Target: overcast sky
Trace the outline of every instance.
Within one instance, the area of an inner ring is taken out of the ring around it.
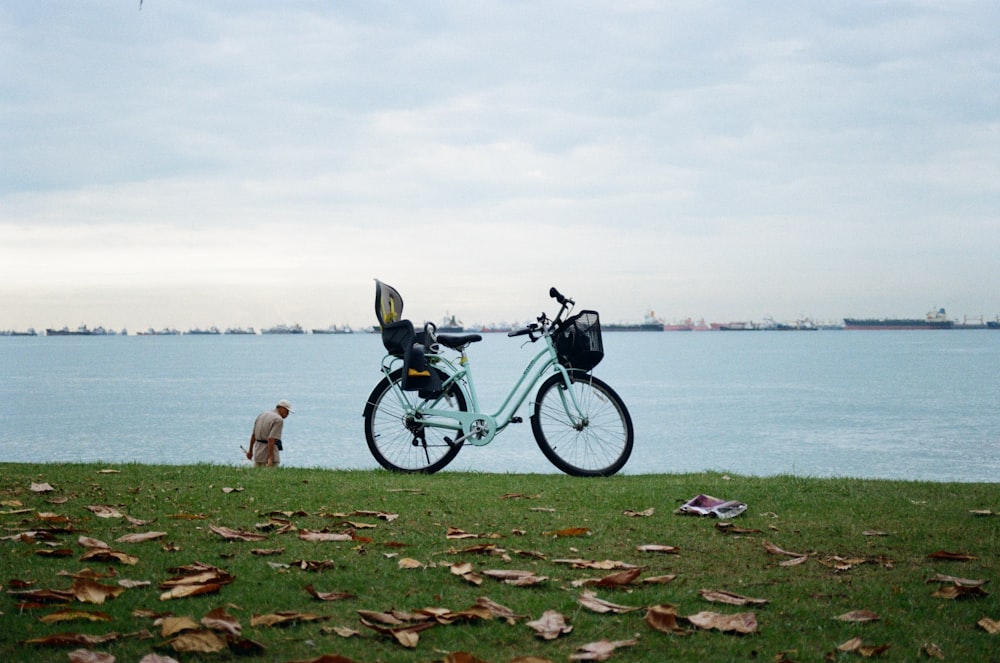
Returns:
[[[214,0],[33,1],[0,3],[0,329],[88,324],[139,331],[151,327],[373,323],[373,277],[395,285],[405,298],[407,318],[436,320],[449,311],[469,323],[524,320],[548,308],[552,284],[611,321],[640,319],[649,307],[668,320],[691,317],[712,321],[914,315],[945,306],[952,317],[1000,315],[1000,4],[993,0],[803,2],[613,1],[434,2]]]

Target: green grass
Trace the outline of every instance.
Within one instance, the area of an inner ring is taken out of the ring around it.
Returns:
[[[860,659],[857,653],[836,652],[836,646],[860,635],[865,645],[890,645],[879,660],[918,661],[926,644],[935,643],[950,661],[1000,661],[1000,638],[976,626],[981,618],[1000,619],[1000,603],[995,595],[1000,557],[1000,516],[974,516],[969,510],[1000,511],[1000,484],[956,484],[786,477],[760,478],[716,474],[622,476],[584,480],[561,475],[443,474],[423,476],[284,468],[274,470],[212,466],[113,466],[119,473],[98,473],[106,466],[0,464],[0,536],[47,527],[39,512],[67,516],[73,531],[54,535],[56,547],[72,549],[69,557],[41,557],[45,543],[0,540],[0,660],[63,661],[76,646],[22,645],[24,641],[60,633],[134,634],[148,628],[153,638],[125,637],[89,648],[132,662],[151,652],[181,660],[232,660],[235,652],[200,654],[173,652],[151,618],[134,614],[143,609],[198,619],[222,606],[242,624],[243,636],[265,647],[250,660],[293,662],[335,653],[356,661],[441,661],[450,653],[468,652],[481,661],[506,662],[523,655],[564,662],[581,646],[594,641],[639,639],[637,645],[617,650],[609,660],[662,661],[780,660],[807,661]],[[644,610],[623,614],[597,614],[581,606],[572,580],[605,576],[611,571],[579,570],[553,561],[562,558],[618,560],[644,567],[642,577],[675,573],[673,583],[596,590],[599,598],[630,606],[675,605],[680,614],[754,612],[760,628],[750,636],[693,629],[685,636],[657,632],[644,623]],[[122,578],[151,581],[98,605],[78,603],[68,607],[107,613],[114,621],[42,623],[39,618],[66,606],[50,604],[21,610],[14,581],[34,582],[30,589],[68,589],[72,581],[58,572],[86,569],[117,575],[100,581],[111,586]],[[462,622],[425,630],[412,650],[360,624],[357,611],[415,610],[435,606],[463,611],[484,595],[524,616],[512,626],[501,620]],[[210,524],[253,532],[273,512],[283,512],[298,529],[346,531],[345,519],[377,525],[354,533],[369,541],[307,542],[293,533],[271,534],[262,542],[228,541],[209,531]],[[158,585],[172,575],[169,569],[198,561],[218,567],[236,577],[218,593],[163,601]],[[740,535],[720,533],[712,519],[675,515],[672,510],[699,492],[742,501],[750,508],[732,524],[759,532]],[[541,586],[514,587],[486,577],[477,587],[450,573],[450,564],[470,561],[476,569],[520,569],[549,577]],[[949,600],[930,596],[937,586],[926,582],[937,573],[989,581],[984,597]],[[99,539],[140,559],[135,566],[81,561],[80,535]],[[526,624],[548,610],[560,611],[574,630],[554,641],[541,641]],[[251,616],[281,611],[312,613],[329,619],[272,627],[250,626]],[[769,600],[765,606],[738,607],[706,602],[699,589],[718,589]],[[135,527],[120,518],[98,518],[88,505],[108,505],[151,524]],[[764,542],[811,556],[804,565],[780,567],[789,558],[767,553]],[[271,566],[301,560],[333,560],[335,568],[319,572]],[[151,530],[168,532],[165,538],[138,544],[114,543],[123,534]],[[317,601],[302,588],[309,583],[322,592],[351,592],[356,598],[332,602]],[[834,617],[860,608],[878,614],[878,622],[844,623]],[[872,560],[839,572],[819,562],[834,556]],[[511,559],[457,551],[490,543],[511,553]],[[933,560],[927,555],[940,549],[974,556],[968,561]],[[501,538],[448,540],[448,527]],[[642,543],[678,546],[679,554],[639,553]],[[372,516],[334,516],[359,510],[399,514],[392,522]],[[585,537],[556,537],[551,533],[568,528],[589,528]],[[352,627],[360,634],[346,639],[331,632],[334,626]],[[402,557],[421,561],[423,569],[399,569]],[[257,556],[251,549],[280,547],[280,556]],[[652,509],[652,517],[625,517],[623,511]],[[51,484],[53,492],[31,492],[31,482]],[[172,518],[179,514],[203,514],[202,521]],[[516,555],[514,551],[535,551],[545,559]]]

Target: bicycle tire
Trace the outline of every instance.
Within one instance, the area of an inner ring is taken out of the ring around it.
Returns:
[[[399,383],[402,378],[402,370],[396,370],[377,384],[368,399],[364,412],[366,442],[370,451],[379,464],[387,470],[403,473],[434,473],[448,465],[460,451],[462,443],[454,444],[446,439],[449,433],[454,437],[459,433],[424,426],[416,422],[407,420],[405,413],[396,396],[400,393],[414,406],[421,400],[417,392],[399,390]],[[453,409],[464,412],[468,409],[463,391],[453,386],[438,408],[450,403]],[[431,368],[437,370],[443,382],[447,376],[437,368]]]
[[[582,427],[574,424],[564,406],[561,392],[567,388],[561,373],[552,375],[540,387],[535,400],[534,412],[531,418],[532,432],[541,451],[557,468],[572,476],[585,477],[610,476],[618,472],[629,459],[634,444],[634,431],[630,414],[620,396],[609,386],[599,379],[581,371],[570,371],[571,380],[570,387],[586,419]]]

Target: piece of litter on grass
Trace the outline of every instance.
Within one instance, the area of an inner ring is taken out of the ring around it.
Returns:
[[[747,509],[747,504],[734,500],[725,500],[707,495],[701,494],[688,501],[676,510],[675,513],[688,515],[709,516],[725,519],[730,519],[740,515]]]

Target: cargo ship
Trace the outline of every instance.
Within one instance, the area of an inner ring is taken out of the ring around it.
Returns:
[[[924,318],[903,318],[899,319],[891,318],[869,319],[844,318],[844,330],[899,330],[952,329],[956,326],[953,320],[948,319],[944,307],[935,311],[931,310]]]
[[[607,331],[632,331],[655,332],[663,332],[665,329],[664,321],[656,316],[654,310],[649,310],[641,322],[627,323],[601,323],[602,330]]]

